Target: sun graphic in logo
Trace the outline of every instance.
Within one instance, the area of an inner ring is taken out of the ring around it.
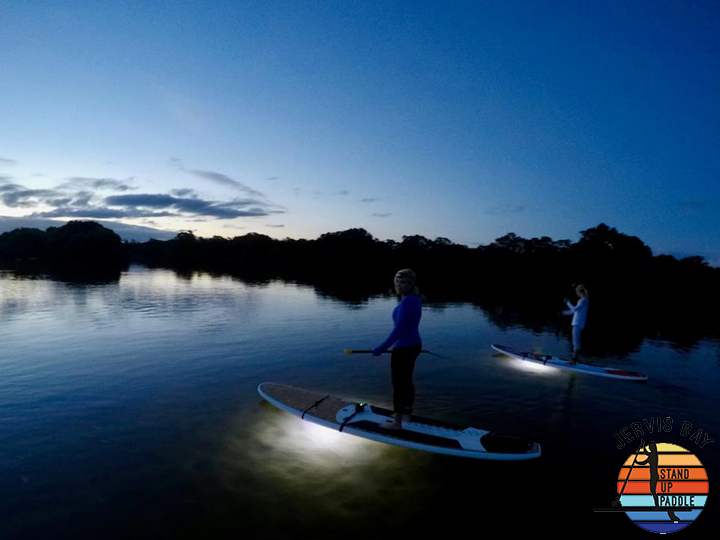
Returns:
[[[618,495],[612,505],[615,511],[625,511],[627,516],[638,526],[651,532],[668,533],[684,529],[696,519],[706,504],[709,490],[709,484],[706,471],[699,459],[686,449],[674,444],[650,442],[647,446],[642,440],[639,450],[627,458],[618,475],[617,484]]]

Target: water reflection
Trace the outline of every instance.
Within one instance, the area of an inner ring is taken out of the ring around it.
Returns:
[[[107,538],[108,525],[133,517],[124,537],[157,537],[157,523],[169,529],[168,536],[219,537],[228,531],[254,538],[312,537],[325,526],[344,536],[374,538],[388,527],[453,516],[460,522],[478,514],[478,500],[497,515],[517,519],[516,511],[502,504],[525,492],[537,507],[553,511],[536,481],[538,474],[562,492],[557,479],[571,471],[564,459],[575,454],[578,467],[587,452],[615,451],[614,433],[645,415],[672,415],[679,424],[686,419],[717,438],[717,388],[720,383],[718,340],[701,341],[686,352],[660,339],[644,340],[636,328],[623,335],[593,327],[596,352],[592,363],[626,366],[651,376],[647,385],[572,374],[492,354],[490,343],[517,344],[545,354],[566,355],[570,348],[566,327],[538,315],[538,327],[522,308],[494,309],[491,317],[482,304],[427,301],[421,328],[426,347],[444,358],[423,355],[417,364],[418,414],[537,440],[546,452],[537,463],[511,465],[453,458],[390,446],[317,427],[262,402],[256,392],[257,383],[268,380],[390,404],[390,367],[381,359],[343,356],[343,348],[366,348],[387,334],[395,298],[381,294],[341,301],[310,286],[276,280],[247,282],[235,276],[193,272],[179,278],[177,272],[133,267],[114,282],[83,285],[15,274],[0,273],[0,338],[4,346],[0,363],[0,478],[12,479],[0,488],[0,538],[9,519],[24,536],[51,537],[56,519],[94,524],[94,538]],[[714,443],[703,449],[709,464],[720,463]],[[626,361],[600,355],[626,353]]]
[[[20,262],[13,264],[5,261],[0,272],[0,279],[10,279],[15,278],[29,280],[51,280],[65,283],[69,285],[109,284],[118,281],[123,273],[127,268],[120,267],[110,268],[85,268],[81,266],[49,266],[33,262]]]
[[[134,264],[129,269],[98,272],[85,272],[77,269],[45,270],[33,267],[0,271],[0,278],[3,282],[15,280],[41,282],[45,280],[62,283],[82,291],[93,286],[111,286],[123,281],[126,289],[134,280],[136,287],[142,286],[134,296],[127,295],[121,300],[130,303],[129,308],[143,310],[151,315],[168,310],[196,310],[200,308],[193,295],[203,288],[216,290],[219,284],[237,283],[247,290],[255,288],[261,290],[278,285],[314,292],[317,297],[343,303],[346,308],[360,309],[377,299],[392,300],[394,296],[388,282],[374,280],[358,282],[341,278],[305,276],[286,281],[265,273],[236,271],[228,272],[188,269],[149,269]],[[623,306],[607,306],[595,300],[588,324],[583,334],[584,354],[591,358],[625,358],[638,352],[646,340],[668,345],[681,353],[689,353],[701,346],[704,339],[720,340],[720,335],[707,335],[707,331],[688,324],[681,316],[654,326],[642,325],[628,318]],[[547,304],[546,300],[527,298],[526,303],[518,303],[516,299],[503,304],[493,297],[483,298],[447,297],[437,290],[423,291],[425,308],[443,310],[460,302],[472,302],[499,329],[505,331],[520,328],[536,335],[552,334],[571,344],[569,318],[557,315],[564,306]],[[176,298],[185,284],[191,285],[193,293],[192,297]]]

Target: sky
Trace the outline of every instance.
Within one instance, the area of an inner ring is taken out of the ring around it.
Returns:
[[[577,241],[582,230],[604,223],[644,240],[656,254],[700,255],[720,267],[720,3],[713,1],[481,1],[189,1],[12,1],[0,2],[0,228],[39,219],[92,219],[169,231],[192,230],[196,235],[231,237],[256,232],[279,238],[315,238],[323,233],[361,227],[382,241],[417,234],[472,246],[489,243],[506,233]]]

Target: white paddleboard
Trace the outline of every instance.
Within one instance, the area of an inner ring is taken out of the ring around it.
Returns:
[[[604,377],[627,380],[638,381],[646,381],[648,377],[640,373],[616,368],[577,363],[573,363],[554,356],[537,354],[529,351],[524,351],[503,345],[493,344],[492,348],[497,351],[513,358],[541,365],[573,372]]]
[[[484,430],[471,427],[463,427],[443,422],[413,416],[411,422],[403,422],[403,429],[390,430],[379,427],[393,418],[393,412],[376,406],[342,399],[328,395],[277,383],[261,383],[257,390],[263,398],[280,409],[322,426],[375,441],[418,450],[463,457],[494,460],[525,460],[541,457],[541,445],[520,438],[501,436]]]

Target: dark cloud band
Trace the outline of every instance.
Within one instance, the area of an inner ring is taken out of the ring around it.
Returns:
[[[231,219],[239,217],[254,217],[265,216],[282,212],[282,210],[273,208],[261,201],[254,199],[237,199],[227,202],[207,201],[196,197],[186,198],[162,194],[139,194],[135,195],[123,195],[107,197],[105,201],[108,206],[115,207],[123,207],[129,210],[134,209],[165,209],[178,215],[187,214],[198,216],[214,217],[220,219]]]
[[[211,171],[192,169],[187,169],[181,160],[173,157],[169,161],[169,166],[193,175],[213,182],[220,185],[244,192],[248,196],[264,198],[266,196],[261,192],[256,190],[222,173]]]
[[[200,198],[194,190],[188,189],[173,190],[170,194],[123,194],[99,197],[95,191],[106,189],[124,191],[135,188],[125,181],[103,178],[74,177],[68,179],[56,189],[31,189],[13,182],[10,176],[1,176],[0,181],[0,203],[13,208],[31,208],[40,209],[31,215],[38,218],[82,218],[99,219],[176,217],[187,219],[199,219],[212,218],[225,220],[243,217],[260,217],[283,213],[285,209],[257,197],[250,196],[255,190],[245,189],[247,197],[237,197],[227,201],[213,201]],[[73,193],[70,188],[85,188]]]
[[[186,171],[194,175],[214,182],[220,185],[241,191],[250,196],[259,197],[266,197],[263,193],[253,189],[221,173],[211,171],[195,170],[188,170]]]
[[[99,190],[113,190],[123,192],[135,189],[138,189],[126,181],[107,178],[71,177],[58,187],[58,189],[70,189],[87,188]]]

